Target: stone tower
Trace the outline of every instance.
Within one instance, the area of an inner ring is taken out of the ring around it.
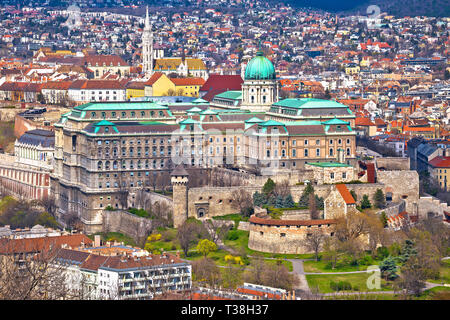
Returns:
[[[153,50],[153,34],[151,28],[148,11],[148,6],[147,8],[145,22],[145,26],[143,31],[142,40],[142,62],[143,72],[146,76],[150,77],[153,73],[153,59],[154,55]]]
[[[171,174],[171,181],[173,188],[173,223],[175,228],[177,228],[184,223],[188,216],[188,172],[184,169],[183,165],[179,165]]]

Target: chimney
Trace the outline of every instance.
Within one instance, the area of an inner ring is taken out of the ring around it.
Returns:
[[[94,238],[94,247],[98,247],[101,246],[101,242],[100,235],[95,235]]]

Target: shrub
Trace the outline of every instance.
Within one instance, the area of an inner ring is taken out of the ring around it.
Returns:
[[[352,290],[352,288],[351,284],[347,281],[340,281],[338,282],[330,281],[330,288],[335,291]]]
[[[148,236],[147,241],[150,242],[157,241],[161,239],[162,235],[160,234],[152,234]]]
[[[365,256],[359,260],[358,264],[361,265],[370,266],[368,265],[373,265],[374,263],[372,257],[369,255],[367,255]]]
[[[225,239],[230,240],[237,240],[239,238],[239,234],[238,230],[230,230],[227,234],[227,238]]]
[[[384,259],[388,257],[389,255],[389,251],[387,247],[381,246],[383,247],[378,247],[377,250],[377,258],[380,259]]]
[[[368,195],[364,194],[361,202],[361,207],[362,209],[371,208],[372,205],[371,205]]]

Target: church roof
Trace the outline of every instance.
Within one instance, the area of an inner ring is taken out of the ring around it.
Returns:
[[[160,70],[167,70],[176,71],[179,66],[182,62],[182,58],[164,58],[160,59],[156,59],[154,69],[155,71]],[[188,69],[191,70],[205,70],[207,69],[204,63],[201,59],[191,58],[186,58],[185,60],[187,64]]]

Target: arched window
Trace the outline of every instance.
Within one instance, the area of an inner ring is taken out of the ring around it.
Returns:
[[[329,155],[332,156],[333,156],[333,150],[331,147],[329,150]]]
[[[118,165],[117,161],[114,161],[113,164],[113,169],[118,169]]]
[[[105,163],[105,169],[108,170],[110,169],[110,163],[111,162],[107,161]]]
[[[98,162],[97,166],[98,170],[102,170],[103,168],[103,166],[102,161],[98,161]]]

